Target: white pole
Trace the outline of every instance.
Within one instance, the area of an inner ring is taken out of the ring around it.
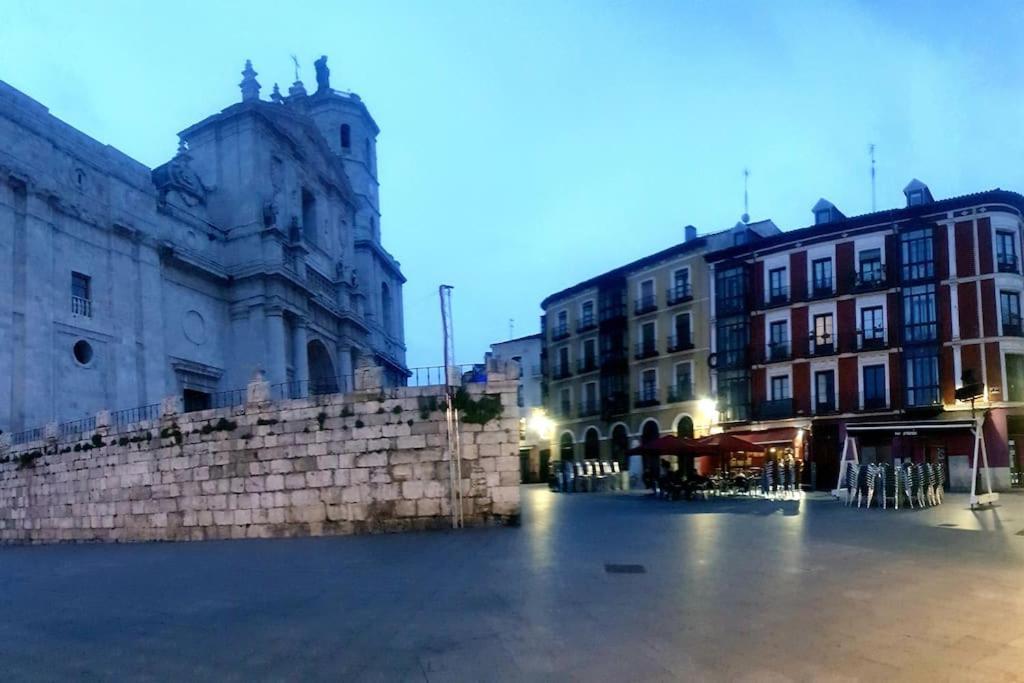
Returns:
[[[836,489],[832,492],[834,497],[838,499],[839,493],[844,482],[844,477],[847,465],[846,459],[849,448],[851,437],[847,433],[842,452]]]

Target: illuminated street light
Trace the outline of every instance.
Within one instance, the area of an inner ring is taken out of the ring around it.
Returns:
[[[553,434],[555,427],[555,422],[548,417],[543,409],[534,409],[531,414],[528,421],[527,426],[529,430],[534,432],[542,440],[550,440]]]

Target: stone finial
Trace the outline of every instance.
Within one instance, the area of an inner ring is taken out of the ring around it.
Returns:
[[[266,380],[262,370],[257,370],[247,386],[247,391],[246,404],[260,404],[270,402],[270,384]]]
[[[284,99],[279,90],[279,85],[275,82],[273,86],[272,93],[270,99],[275,103],[280,104],[284,104]]]
[[[308,94],[301,80],[296,80],[289,89],[289,96],[294,97],[304,97]]]
[[[259,100],[260,85],[256,79],[257,74],[252,67],[251,60],[247,59],[242,74],[243,78],[239,85],[242,93],[242,102]]]

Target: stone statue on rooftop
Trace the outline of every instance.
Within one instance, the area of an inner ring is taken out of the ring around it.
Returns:
[[[322,55],[319,59],[314,62],[317,84],[318,85],[317,92],[325,92],[330,90],[329,78],[330,76],[330,71],[327,65],[327,55]]]

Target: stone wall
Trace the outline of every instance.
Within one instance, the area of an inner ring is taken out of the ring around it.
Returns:
[[[53,438],[0,453],[0,542],[16,542],[194,540],[344,534],[451,527],[449,463],[443,387],[377,389],[281,402],[267,402],[266,383],[253,382],[244,407],[182,414],[168,401],[161,419],[117,431],[103,427],[73,443],[57,443]],[[516,382],[491,368],[488,384],[468,384],[464,390],[470,402],[485,396],[501,399],[501,413],[482,424],[461,423],[463,512],[466,525],[515,524],[519,514],[518,415],[516,405]]]

